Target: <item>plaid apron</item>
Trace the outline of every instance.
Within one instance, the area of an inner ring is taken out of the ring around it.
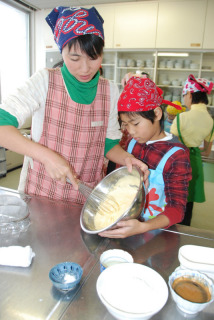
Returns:
[[[84,182],[93,187],[102,179],[102,170],[104,159],[104,148],[110,110],[110,86],[106,79],[100,78],[98,84],[97,93],[94,101],[89,105],[78,104],[72,100],[66,90],[60,69],[49,69],[49,84],[46,102],[43,129],[42,135],[39,143],[45,146],[63,156],[70,164],[79,179]],[[57,199],[65,201],[69,201],[81,204],[85,202],[85,198],[69,184],[64,185],[50,178],[45,169],[43,164],[37,161],[33,160],[33,167],[29,165],[27,178],[25,188],[25,193],[30,194],[47,197],[50,199]]]

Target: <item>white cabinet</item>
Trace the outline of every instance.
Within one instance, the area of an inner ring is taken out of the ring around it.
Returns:
[[[203,37],[205,20],[206,10],[207,1],[203,0],[198,0],[190,1],[169,1],[159,2],[159,8],[157,28],[156,48],[202,48]]]
[[[114,6],[104,5],[97,5],[95,6],[99,13],[102,17],[104,21],[104,26],[103,24],[104,29],[105,43],[105,48],[113,48],[114,44],[114,13],[115,11]]]
[[[134,3],[128,5],[124,3],[121,5],[117,4],[115,7],[115,15],[114,38],[114,48],[154,48],[155,46],[156,31],[157,15],[158,6],[157,2],[146,2],[144,3],[140,2]]]
[[[214,49],[214,38],[213,34],[214,30],[214,1],[212,0],[208,0],[207,9],[207,13],[206,17],[204,35],[203,48],[208,49]]]
[[[54,36],[50,27],[46,21],[45,19],[47,15],[51,12],[51,9],[48,9],[43,11],[44,25],[44,40],[46,49],[58,50],[58,48],[54,40]]]

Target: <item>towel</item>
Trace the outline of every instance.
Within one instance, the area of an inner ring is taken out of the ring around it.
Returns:
[[[19,246],[11,246],[7,247],[1,247],[0,250],[0,265],[14,266],[23,267],[29,267],[31,263],[32,259],[35,255],[35,254],[30,246],[23,247]]]

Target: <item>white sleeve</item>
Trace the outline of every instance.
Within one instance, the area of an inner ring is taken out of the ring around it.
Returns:
[[[118,101],[119,95],[119,91],[117,85],[111,82],[110,83],[110,101],[111,105],[109,119],[108,125],[106,138],[114,140],[117,139],[121,139],[122,135],[119,124],[118,119],[117,103]]]
[[[33,117],[32,122],[32,129],[35,136],[33,140],[38,141],[41,135],[42,130],[43,126],[44,114],[46,100],[48,89],[49,74],[47,68],[39,71],[26,81],[24,85],[19,88],[12,94],[7,97],[2,103],[1,108],[8,112],[16,118],[18,122],[20,129],[26,121],[26,120]],[[34,126],[36,121],[36,127]]]

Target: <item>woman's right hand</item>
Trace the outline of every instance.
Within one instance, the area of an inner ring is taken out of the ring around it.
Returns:
[[[72,169],[67,160],[60,155],[55,152],[51,150],[46,148],[46,152],[45,150],[46,155],[47,156],[43,157],[42,162],[44,165],[47,172],[51,178],[61,182],[61,183],[65,184],[66,182],[66,178],[68,178],[72,184],[75,190],[78,190],[78,184],[77,179],[75,173]]]
[[[72,183],[75,190],[78,190],[78,185],[75,173],[72,169],[68,162],[61,156],[57,153],[50,149],[22,135],[18,129],[12,126],[0,126],[0,145],[10,150],[27,156],[37,161],[42,163],[44,165],[47,172],[51,178],[60,181],[64,184],[66,183],[67,176]]]

